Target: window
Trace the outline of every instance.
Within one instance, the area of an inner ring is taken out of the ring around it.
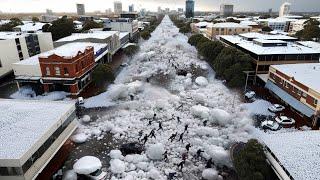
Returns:
[[[318,100],[317,99],[313,99],[313,104],[316,105],[318,104]]]
[[[286,80],[285,83],[286,88],[289,88],[289,84]]]
[[[55,67],[55,74],[57,75],[61,75],[60,72],[60,68],[59,67]]]
[[[85,68],[84,61],[81,61],[81,66],[83,70]]]
[[[242,29],[243,32],[247,30],[246,29]]]
[[[64,75],[69,75],[68,68],[64,68]]]
[[[297,92],[297,94],[301,96],[302,92],[302,91],[298,89]]]
[[[307,96],[308,95],[304,92],[303,91],[302,95],[305,99]]]
[[[50,68],[48,67],[46,67],[46,75],[50,75]]]

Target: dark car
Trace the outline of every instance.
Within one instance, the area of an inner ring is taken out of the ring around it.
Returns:
[[[143,146],[140,144],[136,142],[132,142],[134,143],[130,143],[121,145],[120,150],[124,156],[130,154],[141,154],[144,150]]]

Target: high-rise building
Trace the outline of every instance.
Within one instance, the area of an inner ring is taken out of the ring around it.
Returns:
[[[129,5],[129,12],[134,12],[134,4],[130,4],[132,5]]]
[[[234,6],[231,4],[221,4],[220,7],[220,15],[225,17],[232,16],[233,12],[233,10]]]
[[[279,17],[283,17],[284,16],[289,15],[290,11],[291,4],[287,2],[286,2],[282,4],[280,8],[279,15]]]
[[[115,1],[114,4],[114,13],[117,14],[121,14],[122,12],[122,2],[120,1]]]
[[[192,0],[186,0],[186,10],[185,14],[186,18],[189,18],[194,17],[194,1]]]
[[[162,10],[160,6],[158,8],[158,13],[162,13]]]
[[[178,13],[183,13],[183,8],[178,8]]]
[[[77,8],[77,13],[79,16],[84,15],[85,15],[85,8],[84,4],[76,4]]]
[[[53,11],[50,9],[46,9],[46,15],[53,15]]]

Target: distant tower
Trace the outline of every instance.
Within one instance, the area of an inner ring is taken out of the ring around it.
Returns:
[[[186,10],[185,14],[186,18],[190,18],[194,17],[194,8],[195,2],[192,0],[186,0]]]
[[[158,12],[159,14],[162,13],[162,10],[160,6],[158,8]]]
[[[77,13],[79,16],[84,15],[85,15],[85,8],[84,4],[76,4],[77,9]]]
[[[46,9],[46,15],[53,15],[53,11],[50,9]]]
[[[117,14],[121,14],[122,12],[122,2],[120,1],[115,1],[114,4],[114,13]]]
[[[132,5],[129,5],[129,12],[134,12],[134,4],[130,4]]]
[[[287,2],[284,3],[280,6],[279,17],[282,17],[290,14],[290,12],[291,4]]]
[[[220,15],[224,17],[227,17],[232,16],[233,12],[234,5],[230,4],[221,4],[220,7]]]

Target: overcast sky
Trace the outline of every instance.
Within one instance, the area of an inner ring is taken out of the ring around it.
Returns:
[[[87,12],[92,12],[97,10],[104,11],[109,8],[113,9],[113,4],[114,0],[0,0],[0,11],[5,12],[45,12],[45,9],[51,9],[55,12],[76,12],[76,3],[84,3]],[[195,0],[195,11],[218,11],[220,3],[233,3],[235,6],[235,11],[266,11],[270,8],[273,8],[274,11],[278,11],[279,7],[285,0]],[[159,5],[163,8],[167,7],[171,9],[176,9],[180,7],[184,8],[185,4],[185,0],[121,0],[123,3],[123,10],[126,11],[128,10],[128,4],[135,4],[135,10],[140,10],[138,9],[144,8],[155,11]],[[292,11],[314,11],[320,12],[320,0],[288,0],[292,5]]]

